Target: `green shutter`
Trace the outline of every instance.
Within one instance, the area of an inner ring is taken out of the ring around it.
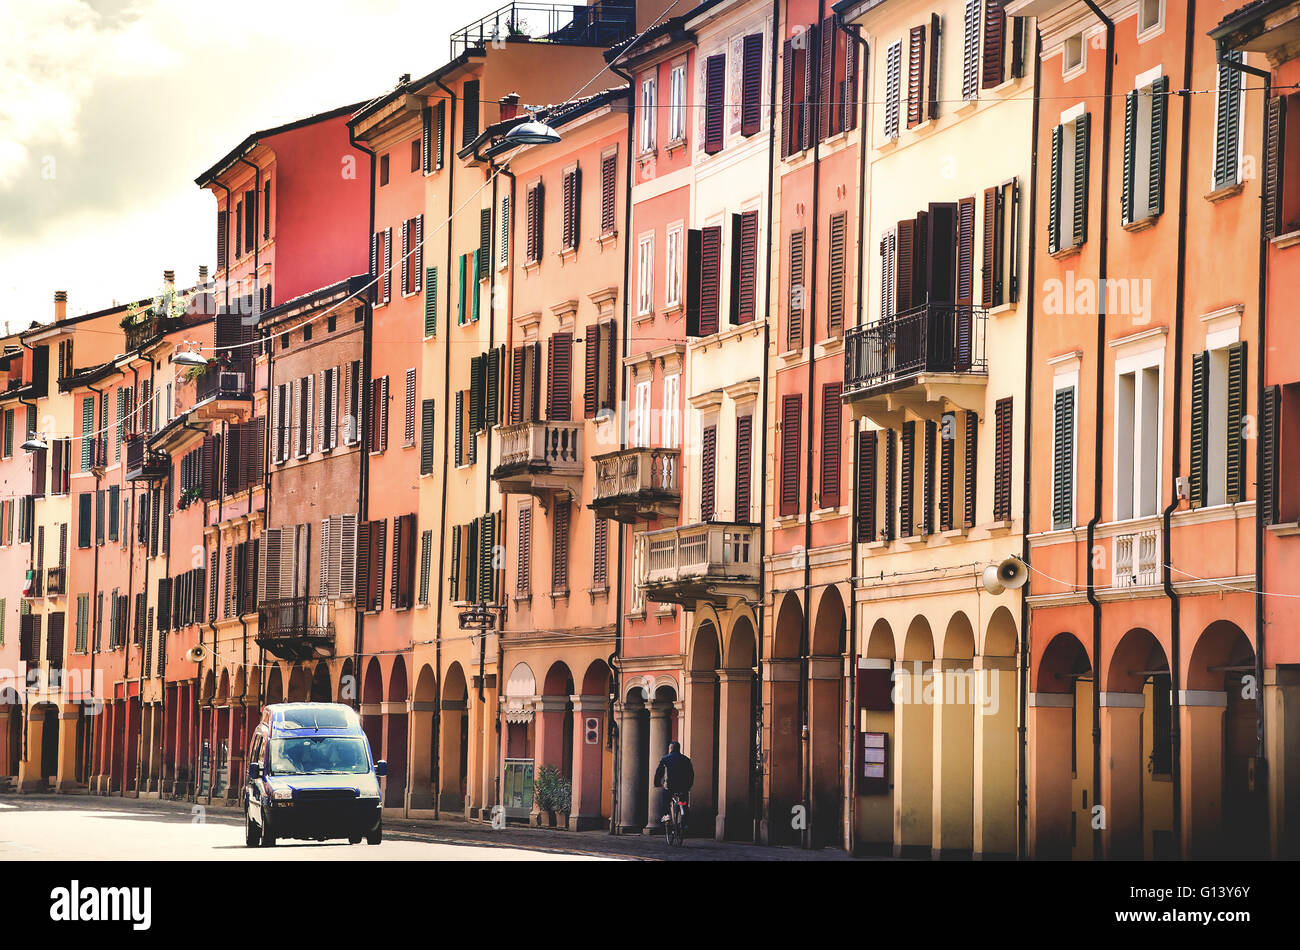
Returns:
[[[1122,196],[1122,224],[1130,224],[1134,219],[1134,200],[1137,133],[1138,92],[1133,90],[1126,95],[1124,138]]]
[[[1278,430],[1280,406],[1280,387],[1275,385],[1266,388],[1261,413],[1259,436],[1262,442],[1261,448],[1263,457],[1262,473],[1259,479],[1258,500],[1259,513],[1266,525],[1275,523],[1279,520],[1278,500]]]
[[[464,390],[458,390],[455,395],[455,443],[454,454],[455,464],[458,468],[463,464],[464,454],[464,441],[463,408]]]
[[[484,400],[484,428],[491,428],[500,422],[499,410],[500,376],[503,347],[494,347],[486,356],[486,374]]]
[[[484,428],[484,403],[483,396],[485,355],[481,354],[471,358],[470,389],[470,415],[469,426],[471,433],[476,433]]]
[[[1076,119],[1074,146],[1075,150],[1073,227],[1075,247],[1083,245],[1087,241],[1090,138],[1090,113],[1084,113]]]
[[[1061,248],[1061,220],[1062,170],[1064,126],[1058,125],[1052,131],[1052,153],[1049,219],[1049,253],[1056,254]]]
[[[1197,508],[1206,505],[1207,440],[1209,356],[1207,350],[1192,355],[1192,381],[1191,404],[1189,495],[1190,507]]]
[[[426,271],[425,294],[425,316],[424,333],[426,337],[436,336],[437,316],[437,267],[428,267]]]
[[[1160,76],[1152,85],[1150,158],[1149,189],[1149,214],[1155,216],[1162,214],[1165,174],[1166,134],[1168,106],[1169,80],[1167,76]]]
[[[452,602],[460,601],[462,598],[460,592],[460,579],[461,573],[460,569],[461,537],[462,527],[458,525],[452,528],[451,574],[450,581]]]
[[[82,402],[82,425],[81,468],[82,472],[90,470],[93,460],[94,406],[93,397],[85,397]]]
[[[471,321],[478,321],[480,314],[480,284],[479,259],[477,255],[469,255],[469,267],[471,272],[472,302]]]
[[[1234,504],[1244,501],[1246,496],[1246,449],[1243,429],[1246,411],[1246,342],[1242,341],[1228,347],[1228,386],[1227,409],[1227,471],[1226,475],[1227,503]]]
[[[485,603],[493,602],[495,598],[494,584],[495,572],[493,564],[495,540],[495,515],[488,513],[479,518],[479,552],[478,601]]]
[[[1239,154],[1241,90],[1242,76],[1240,71],[1230,66],[1221,64],[1218,69],[1218,84],[1216,118],[1216,139],[1214,173],[1216,189],[1237,183]],[[1242,60],[1242,53],[1238,50],[1225,52],[1224,58],[1239,64]]]
[[[458,259],[457,278],[458,292],[458,325],[464,325],[466,316],[466,255],[462,254]]]
[[[1073,524],[1073,489],[1075,438],[1074,433],[1075,389],[1071,387],[1055,391],[1054,467],[1053,472],[1053,529],[1070,528]]]
[[[464,591],[463,596],[466,601],[473,603],[479,602],[478,585],[479,555],[480,551],[479,540],[479,524],[476,518],[463,527],[466,533],[464,545],[466,553],[466,574],[464,580]]]

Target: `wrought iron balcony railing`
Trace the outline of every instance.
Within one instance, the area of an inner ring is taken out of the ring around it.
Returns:
[[[635,447],[595,456],[595,483],[591,508],[624,523],[658,518],[678,508],[680,500],[679,477],[679,449]]]
[[[62,567],[52,567],[47,569],[45,595],[50,597],[59,596],[66,594],[66,568]]]
[[[167,459],[159,453],[150,451],[146,448],[144,436],[135,435],[128,438],[125,445],[126,464],[125,469],[125,477],[127,481],[157,479],[167,475]]]
[[[525,41],[605,47],[614,45],[631,35],[635,28],[635,0],[600,0],[594,4],[509,3],[451,35],[451,55],[453,59],[468,49],[482,48],[493,42]]]
[[[332,656],[334,651],[335,633],[332,603],[328,597],[317,596],[280,599],[262,602],[258,608],[259,620],[256,642],[276,656],[285,659],[307,659]]]
[[[141,347],[152,343],[180,325],[180,319],[173,317],[159,317],[151,316],[138,323],[131,324],[124,327],[126,352],[131,352]]]
[[[203,402],[211,398],[244,400],[251,399],[252,391],[252,373],[243,368],[233,369],[213,367],[196,379],[196,402]]]
[[[925,373],[968,374],[987,374],[985,343],[987,311],[978,307],[926,304],[889,318],[849,330],[845,340],[845,397],[865,395],[875,390],[893,388],[896,384]]]
[[[648,600],[689,605],[698,600],[724,599],[729,596],[748,596],[756,591],[761,579],[759,525],[713,522],[667,528],[641,533],[638,537],[636,581]]]

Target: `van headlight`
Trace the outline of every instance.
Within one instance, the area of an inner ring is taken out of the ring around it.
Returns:
[[[294,793],[292,787],[285,786],[272,789],[272,798],[279,801],[292,800]]]

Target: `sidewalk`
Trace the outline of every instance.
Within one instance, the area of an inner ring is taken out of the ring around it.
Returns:
[[[637,835],[613,836],[602,830],[575,832],[511,825],[497,831],[488,824],[451,815],[440,819],[411,819],[384,814],[385,837],[484,847],[506,847],[637,860],[708,861],[854,861],[842,850],[806,850],[789,847],[770,847],[738,842],[718,842],[709,838],[692,838],[681,848],[669,848],[662,836]],[[0,801],[22,802],[24,806],[43,808],[68,808],[136,812],[144,819],[193,821],[195,803],[173,800],[125,798],[117,796],[32,794],[22,795],[0,793]],[[204,807],[204,820],[237,826],[242,819],[237,809],[216,804]]]

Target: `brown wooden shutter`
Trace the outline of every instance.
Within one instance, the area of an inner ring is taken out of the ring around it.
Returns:
[[[838,382],[826,383],[823,388],[823,434],[821,452],[821,485],[820,508],[838,508],[841,500],[841,446],[843,407],[841,399],[842,384]]]
[[[903,424],[901,435],[901,462],[899,512],[899,532],[901,537],[911,537],[914,533],[915,430],[915,421],[908,421]]]
[[[998,188],[986,188],[984,193],[983,249],[982,276],[982,306],[989,309],[995,305],[995,275],[998,246],[997,237],[997,212]]]
[[[1264,167],[1263,194],[1266,233],[1270,239],[1284,232],[1285,226],[1282,220],[1283,174],[1285,159],[1285,133],[1287,101],[1285,97],[1274,97],[1268,101],[1266,115],[1267,142]]]
[[[822,19],[820,30],[819,72],[818,87],[818,138],[824,139],[833,134],[834,97],[834,66],[836,37],[835,18],[833,14]]]
[[[956,428],[956,415],[946,414],[943,418],[943,423],[940,435],[939,519],[940,531],[951,531],[954,526],[954,471]]]
[[[800,59],[802,82],[802,101],[800,111],[798,134],[798,149],[805,150],[811,146],[816,132],[817,73],[816,64],[816,52],[818,48],[818,26],[812,23],[805,32]]]
[[[802,394],[790,394],[783,397],[782,424],[782,443],[779,506],[779,514],[783,516],[798,514],[800,506],[799,501],[802,400]]]
[[[926,63],[925,53],[926,35],[926,26],[922,25],[911,28],[909,38],[908,76],[907,89],[907,128],[912,128],[923,122],[924,74]]]
[[[584,395],[584,417],[595,418],[599,402],[600,334],[600,325],[591,324],[586,327],[584,338],[585,378]]]
[[[725,128],[724,118],[725,108],[725,54],[717,54],[707,58],[705,68],[705,110],[705,128],[704,151],[711,155],[721,150],[724,144]]]
[[[995,408],[995,454],[994,521],[1010,520],[1012,512],[1011,500],[1012,488],[1012,397],[1006,397],[997,401]]]
[[[853,130],[857,127],[858,112],[861,105],[857,100],[857,60],[858,50],[856,38],[851,34],[845,32],[845,74],[843,100],[843,129],[847,131]]]
[[[616,182],[617,160],[616,153],[603,157],[601,164],[601,193],[602,197],[601,214],[601,226],[602,234],[609,234],[614,232],[616,228]]]
[[[1054,410],[1054,439],[1052,511],[1053,529],[1065,529],[1073,526],[1075,436],[1074,431],[1075,405],[1075,388],[1071,386],[1056,390]]]
[[[710,522],[714,520],[715,510],[716,464],[717,429],[716,425],[704,427],[702,434],[701,463],[701,521]]]
[[[795,119],[794,97],[795,53],[791,39],[787,39],[782,43],[782,120],[781,155],[783,159],[789,156],[793,150],[792,144]]]
[[[685,331],[688,338],[700,336],[701,309],[703,293],[702,253],[703,237],[700,229],[687,229],[686,236],[685,271],[686,280],[685,293]]]
[[[756,314],[756,288],[758,257],[758,211],[748,211],[739,216],[739,238],[737,259],[739,264],[737,318],[738,323],[752,322]]]
[[[971,527],[975,526],[977,497],[978,443],[978,413],[968,410],[965,414],[964,475],[964,526]]]
[[[606,362],[605,389],[600,408],[616,409],[619,381],[619,375],[617,371],[619,364],[619,356],[617,342],[617,324],[610,320],[602,325],[601,339],[605,349],[604,357]]]
[[[576,229],[576,171],[569,171],[563,174],[562,185],[562,243],[564,248],[569,249],[577,246],[574,236]]]
[[[930,47],[928,77],[928,98],[926,112],[926,118],[933,120],[939,118],[940,108],[940,100],[939,75],[941,52],[941,17],[936,13],[932,13],[930,28]]]
[[[568,501],[555,503],[553,515],[552,574],[552,591],[559,593],[567,592],[569,588],[569,533],[571,506]]]
[[[983,52],[982,88],[988,89],[1001,85],[1005,78],[1005,57],[1006,23],[1005,0],[986,0]]]
[[[935,463],[937,426],[933,420],[926,420],[924,429],[923,466],[923,499],[922,532],[927,536],[933,534],[935,529],[934,515],[935,507]]]
[[[804,344],[804,321],[806,296],[805,281],[805,232],[802,229],[790,232],[789,243],[789,266],[787,328],[786,348],[791,351],[801,349]]]
[[[827,304],[828,336],[833,337],[840,335],[843,331],[846,305],[845,294],[847,239],[847,215],[843,211],[832,216],[830,223],[830,233],[828,275],[828,299]]]
[[[551,334],[548,352],[548,386],[547,417],[548,421],[567,421],[571,419],[571,378],[573,334],[569,332]]]
[[[736,418],[736,469],[735,492],[735,518],[738,523],[750,523],[752,516],[751,504],[752,438],[752,430],[753,418],[751,414]]]
[[[517,424],[523,422],[524,412],[524,403],[526,396],[524,387],[525,346],[516,346],[512,352],[511,385],[511,400],[509,414],[509,424]]]
[[[719,331],[722,229],[718,226],[702,228],[701,242],[700,302],[699,315],[699,336],[707,336]]]
[[[877,481],[877,452],[878,434],[875,430],[859,432],[858,438],[857,453],[856,539],[860,543],[869,543],[877,540],[876,507]]]
[[[761,103],[763,44],[763,35],[759,33],[746,35],[743,40],[742,57],[741,134],[750,137],[759,131],[761,123]]]
[[[915,262],[915,245],[916,225],[914,220],[908,219],[898,223],[896,233],[897,243],[895,265],[895,314],[902,315],[911,310],[914,305],[913,292],[915,280],[914,274]]]
[[[1206,500],[1207,441],[1208,433],[1209,352],[1203,351],[1192,354],[1192,381],[1190,415],[1190,434],[1189,503],[1192,508],[1204,507]]]
[[[527,421],[535,422],[540,420],[541,398],[541,342],[537,341],[526,345],[526,373],[529,377],[528,382],[530,400],[525,415]]]
[[[1260,514],[1267,526],[1280,520],[1278,483],[1279,429],[1281,405],[1281,389],[1277,385],[1266,387],[1261,413],[1260,434],[1263,465],[1259,480],[1258,503]]]
[[[1245,501],[1247,493],[1247,456],[1244,430],[1247,402],[1246,383],[1247,379],[1246,356],[1246,341],[1241,341],[1228,346],[1227,412],[1227,428],[1226,437],[1227,455],[1226,486],[1228,504],[1236,504]]]

